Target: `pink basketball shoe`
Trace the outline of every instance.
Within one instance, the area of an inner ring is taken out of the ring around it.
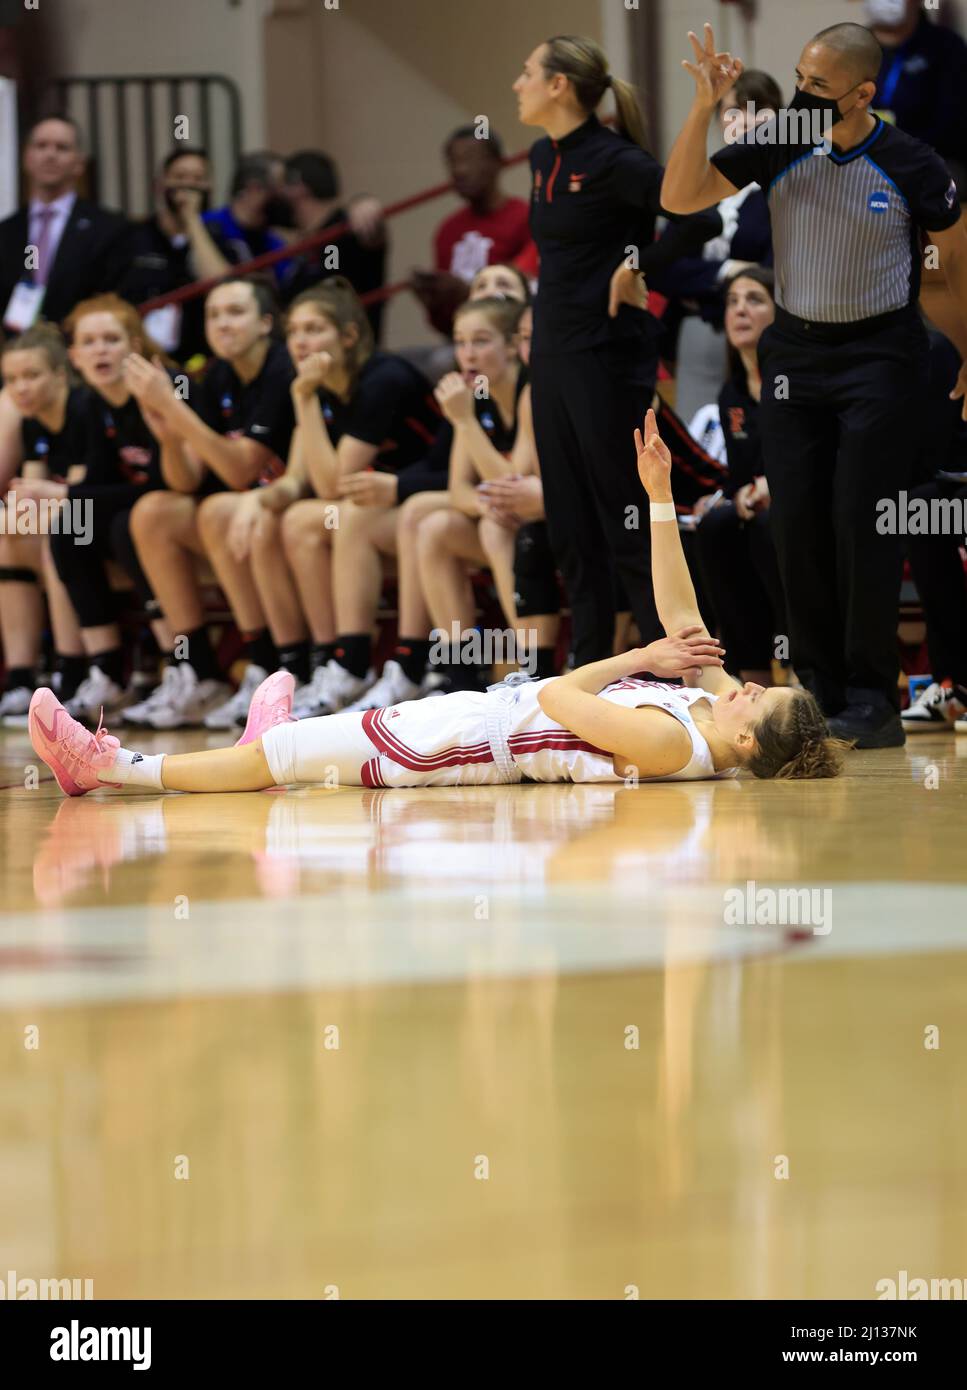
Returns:
[[[294,690],[294,677],[286,670],[279,670],[265,679],[257,688],[252,697],[244,730],[235,747],[251,743],[277,724],[290,721]]]
[[[104,730],[101,721],[93,735],[71,716],[49,688],[40,688],[33,694],[28,711],[28,727],[33,748],[51,770],[61,789],[67,796],[79,796],[99,787],[119,785],[99,780],[97,772],[113,765],[120,742]]]

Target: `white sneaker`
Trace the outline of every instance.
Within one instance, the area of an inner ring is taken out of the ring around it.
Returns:
[[[451,693],[451,686],[449,678],[445,673],[439,670],[428,669],[420,688],[421,695],[425,697],[438,697]]]
[[[236,692],[226,701],[210,711],[205,717],[204,724],[206,728],[214,730],[229,730],[245,724],[252,697],[257,689],[267,678],[269,673],[258,665],[250,663]]]
[[[963,708],[954,696],[950,688],[935,682],[922,689],[909,707],[901,712],[900,717],[903,728],[907,734],[916,733],[949,731],[958,715],[962,714]]]
[[[30,703],[33,692],[26,687],[16,687],[0,695],[0,716],[5,722],[18,721],[24,721],[29,710]]]
[[[208,712],[216,705],[223,702],[231,690],[227,683],[213,679],[200,680],[189,662],[179,661],[167,667],[162,683],[149,699],[143,702],[139,721],[152,728],[164,730],[200,725]]]
[[[136,725],[149,725],[153,714],[158,708],[169,703],[174,697],[175,691],[181,689],[180,663],[170,664],[166,663],[162,669],[160,680],[146,697],[124,709],[121,716],[125,722]]]
[[[423,688],[409,679],[397,661],[390,659],[385,663],[381,677],[359,698],[345,707],[345,712],[360,712],[372,709],[383,708],[419,698]]]
[[[96,664],[92,664],[89,675],[82,681],[73,697],[64,702],[64,707],[73,718],[98,718],[101,709],[109,709],[120,704],[124,697],[125,691],[102,671]]]
[[[316,668],[309,683],[296,694],[292,712],[295,719],[311,718],[338,712],[360,697],[376,680],[375,672],[370,668],[365,678],[356,678],[336,661],[331,658],[326,666]]]

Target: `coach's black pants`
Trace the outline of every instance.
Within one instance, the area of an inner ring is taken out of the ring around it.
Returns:
[[[76,536],[67,534],[50,535],[51,555],[58,574],[66,588],[82,628],[99,627],[113,623],[117,616],[117,601],[108,579],[105,563],[109,558],[118,563],[131,579],[142,606],[153,600],[152,590],[138,560],[130,533],[130,517],[133,504],[127,488],[122,488],[117,498],[102,494],[90,500],[93,518],[90,544],[78,544]]]
[[[645,645],[661,635],[651,582],[648,501],[638,477],[633,434],[642,422],[653,395],[657,368],[656,358],[636,340],[629,348],[612,346],[579,352],[533,357],[530,366],[534,428],[543,485],[545,511],[551,543],[571,603],[575,662],[580,665],[611,655],[615,612],[615,575],[620,576]]]
[[[896,498],[911,474],[916,448],[917,413],[926,387],[927,339],[917,315],[895,315],[864,336],[846,337],[840,326],[805,325],[780,311],[758,344],[762,381],[760,413],[761,434],[771,497],[771,527],[787,604],[791,661],[802,682],[813,690],[827,715],[836,715],[849,703],[899,704],[897,626],[901,555],[898,536],[878,532],[878,501]]]
[[[768,670],[775,653],[775,635],[785,631],[783,595],[771,533],[770,509],[758,512],[748,521],[743,521],[732,501],[709,508],[694,533],[705,590],[714,613],[721,641],[726,650],[726,669],[737,676],[742,670]]]
[[[908,535],[906,541],[915,583],[925,614],[931,673],[936,682],[948,679],[967,688],[967,586],[958,547],[964,544],[964,534],[938,534]],[[925,499],[928,504],[938,499],[962,499],[967,511],[967,487],[939,480],[912,491],[910,499]]]

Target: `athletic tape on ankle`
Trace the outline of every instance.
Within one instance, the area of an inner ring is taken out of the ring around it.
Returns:
[[[649,508],[650,518],[651,522],[660,522],[677,521],[677,514],[674,502],[664,502],[662,503],[651,503]]]

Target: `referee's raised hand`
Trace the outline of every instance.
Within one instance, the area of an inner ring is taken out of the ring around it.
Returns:
[[[742,61],[734,58],[727,52],[716,52],[712,25],[706,22],[704,26],[704,47],[694,32],[689,31],[688,37],[692,45],[695,59],[694,64],[682,59],[682,66],[693,75],[696,83],[696,98],[701,104],[711,108],[716,107],[721,99],[734,85],[744,68]]]

